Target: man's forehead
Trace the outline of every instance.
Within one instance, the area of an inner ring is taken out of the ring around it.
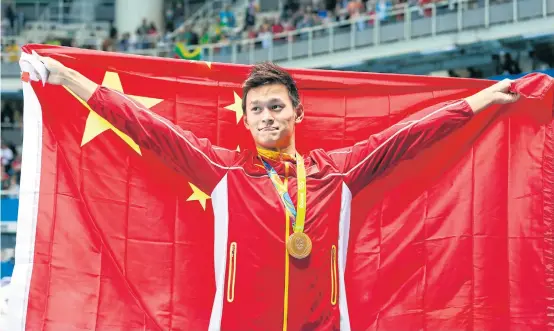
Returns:
[[[266,85],[251,89],[248,93],[247,98],[249,103],[263,102],[272,101],[284,101],[288,96],[288,92],[287,88],[283,85],[271,84],[273,85]]]

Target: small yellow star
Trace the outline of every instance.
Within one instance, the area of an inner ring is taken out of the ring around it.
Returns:
[[[240,149],[240,147],[241,146],[237,145],[236,151],[238,152],[242,151]]]
[[[224,108],[235,112],[236,114],[236,118],[237,124],[238,124],[243,115],[242,104],[242,100],[235,91],[234,94],[234,103],[230,105],[224,107]]]
[[[210,199],[210,196],[203,192],[197,187],[193,184],[189,182],[190,187],[193,191],[192,195],[186,200],[189,201],[199,201],[199,202],[204,210],[206,210],[206,203],[207,199]]]
[[[212,62],[204,61],[203,61],[211,70],[211,66]]]
[[[127,135],[118,129],[91,109],[89,105],[70,90],[65,88],[76,98],[90,111],[86,121],[85,129],[82,138],[81,147],[95,138],[102,133],[108,130],[112,130],[135,151],[141,156],[141,152],[139,146]],[[103,81],[101,85],[123,93],[124,93],[118,73],[113,72],[106,72]],[[141,96],[127,95],[149,109],[163,100],[161,99],[150,98]]]

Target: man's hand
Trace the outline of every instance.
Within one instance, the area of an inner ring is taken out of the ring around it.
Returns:
[[[515,102],[519,99],[519,95],[509,91],[513,81],[509,79],[505,79],[469,97],[465,99],[468,103],[475,114],[476,114],[490,106],[496,104],[507,104]]]
[[[44,57],[36,55],[36,58],[44,64],[46,68],[49,72],[47,83],[55,85],[63,85],[65,82],[65,77],[67,77],[70,69],[68,68],[58,61],[49,57]]]
[[[49,73],[47,83],[55,85],[63,85],[72,91],[84,101],[88,101],[98,87],[98,85],[78,72],[72,69],[67,67],[55,59],[48,57],[43,57],[36,54],[36,58],[44,64]]]
[[[509,79],[505,79],[501,81],[482,91],[489,95],[492,101],[492,104],[505,104],[512,103],[518,100],[520,96],[518,94],[512,93],[509,90],[513,82],[513,81]]]

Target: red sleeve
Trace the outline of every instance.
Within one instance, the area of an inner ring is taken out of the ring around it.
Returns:
[[[345,182],[355,195],[374,178],[402,160],[414,157],[418,152],[444,137],[470,120],[474,114],[466,100],[458,100],[438,104],[418,112],[400,122],[381,132],[371,136],[366,140],[360,142],[351,147],[328,152],[329,155],[337,165],[340,171],[344,174]]]
[[[152,151],[166,164],[184,175],[195,185],[209,195],[228,170],[228,165],[223,162],[207,139],[200,139],[190,132],[182,129],[119,92],[100,86],[88,101],[90,107],[114,126],[128,135],[142,148]]]

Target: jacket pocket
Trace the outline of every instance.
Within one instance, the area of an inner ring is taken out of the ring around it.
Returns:
[[[337,269],[337,250],[335,245],[333,245],[331,249],[331,259],[330,263],[331,267],[331,303],[332,305],[336,305],[338,293]]]
[[[229,252],[228,274],[227,283],[227,302],[234,302],[235,286],[236,269],[237,249],[237,243],[233,241],[230,245]]]

